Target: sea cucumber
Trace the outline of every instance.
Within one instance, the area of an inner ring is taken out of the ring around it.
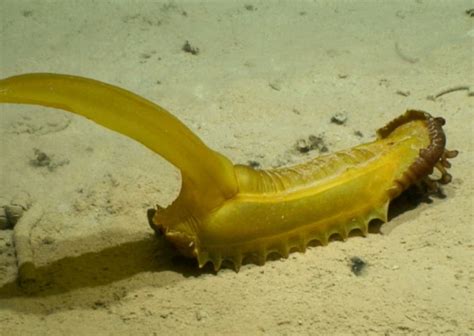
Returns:
[[[458,152],[445,149],[446,139],[442,127],[446,121],[422,111],[410,110],[378,130],[375,141],[331,154],[323,155],[297,166],[268,170],[257,170],[247,166],[233,164],[229,159],[206,146],[200,139],[175,117],[159,106],[126,90],[94,80],[75,76],[52,74],[26,74],[0,80],[0,102],[34,104],[60,108],[86,117],[101,125],[130,137],[150,148],[180,169],[182,176],[182,187],[177,199],[167,208],[157,207],[152,217],[152,228],[165,236],[185,256],[196,258],[200,268],[210,261],[217,272],[225,260],[231,261],[238,272],[244,258],[250,258],[263,265],[269,253],[275,252],[286,258],[292,250],[304,251],[310,242],[316,240],[325,245],[333,234],[346,239],[352,230],[360,230],[365,236],[370,221],[376,218],[386,222],[389,202],[411,185],[424,182],[433,188],[450,182],[451,178],[447,171],[450,166],[448,159],[456,156]],[[435,167],[442,176],[436,180],[430,176]]]

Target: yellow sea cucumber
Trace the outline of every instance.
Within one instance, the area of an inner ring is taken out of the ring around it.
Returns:
[[[285,257],[293,250],[304,251],[310,241],[317,240],[324,245],[335,233],[345,239],[352,230],[357,229],[366,235],[369,221],[376,218],[386,222],[389,202],[414,183],[425,181],[431,185],[449,183],[451,178],[446,170],[450,165],[446,159],[456,157],[457,151],[445,150],[444,120],[421,111],[410,110],[378,131],[378,140],[332,154],[324,155],[297,166],[268,170],[256,170],[247,166],[233,164],[229,159],[206,146],[200,139],[175,117],[159,106],[126,90],[94,80],[75,76],[37,73],[21,75],[0,80],[0,102],[34,104],[60,108],[86,117],[101,125],[125,135],[147,146],[181,170],[182,186],[178,198],[167,208],[158,207],[153,217],[153,228],[172,242],[183,255],[197,258],[200,268],[210,261],[217,271],[224,260],[232,261],[236,270],[240,268],[243,258],[252,257],[260,264],[264,263],[269,253],[275,252]],[[436,167],[441,173],[441,179],[435,180],[428,177]]]

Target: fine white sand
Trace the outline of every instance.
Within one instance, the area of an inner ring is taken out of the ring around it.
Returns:
[[[450,170],[454,181],[443,189],[447,197],[404,210],[377,233],[307,249],[306,254],[294,253],[287,259],[268,261],[264,266],[244,265],[238,274],[227,268],[215,274],[207,268],[198,271],[194,263],[175,256],[174,250],[152,234],[145,212],[156,204],[167,206],[179,192],[179,172],[159,156],[131,140],[67,112],[34,106],[0,105],[0,206],[16,203],[44,211],[40,220],[32,224],[29,240],[37,278],[36,287],[18,288],[13,230],[0,230],[0,335],[470,335],[474,334],[473,259],[473,96],[473,18],[465,12],[474,6],[473,1],[203,1],[7,1],[1,1],[0,77],[31,72],[53,72],[87,76],[126,88],[164,106],[198,134],[207,144],[237,163],[259,162],[263,169],[306,161],[319,151],[301,154],[293,149],[298,140],[320,135],[331,152],[374,139],[375,130],[410,108],[421,109],[446,119],[447,147],[461,151]],[[361,276],[351,272],[351,258],[358,256],[368,264]],[[451,92],[433,101],[426,97],[459,85],[472,89]],[[331,124],[331,117],[338,113],[348,116],[344,125]],[[182,50],[186,41],[200,52],[196,56]]]

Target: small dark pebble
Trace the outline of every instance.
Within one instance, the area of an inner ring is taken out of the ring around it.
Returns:
[[[335,115],[331,117],[331,122],[338,125],[343,125],[345,124],[347,120],[347,116],[345,114],[341,113],[336,113]]]
[[[309,152],[310,148],[309,144],[308,143],[305,139],[298,139],[295,145],[296,150],[301,153],[305,153]]]
[[[253,168],[258,168],[260,167],[260,163],[256,161],[252,160],[249,160],[248,163],[249,166]]]
[[[310,135],[308,138],[310,142],[310,148],[312,149],[316,149],[320,152],[323,153],[328,152],[328,149],[323,137],[321,136]]]
[[[193,55],[198,55],[199,53],[199,48],[190,45],[189,41],[186,41],[182,48],[182,50]]]
[[[276,91],[281,91],[281,84],[277,81],[269,83],[270,88],[271,88]]]
[[[246,10],[251,11],[255,11],[256,9],[253,5],[249,4],[248,4],[244,6]]]
[[[406,97],[410,96],[410,91],[397,90],[396,93],[396,94]]]
[[[355,256],[350,259],[351,263],[351,271],[357,276],[361,276],[365,269],[366,269],[367,263],[362,259],[359,257]]]
[[[328,148],[325,143],[324,138],[321,136],[310,135],[307,139],[300,139],[296,141],[295,148],[296,150],[301,153],[307,153],[312,150],[317,150],[321,153],[323,153],[328,152]]]
[[[35,148],[34,150],[35,158],[30,161],[30,163],[34,166],[38,167],[42,167],[49,166],[51,162],[51,158],[45,153],[40,150]]]
[[[24,10],[20,13],[25,17],[29,17],[33,15],[33,11],[31,10]]]

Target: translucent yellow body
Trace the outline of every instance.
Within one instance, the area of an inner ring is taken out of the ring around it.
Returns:
[[[365,234],[370,220],[376,218],[386,221],[388,203],[410,185],[426,177],[435,166],[441,169],[446,184],[449,176],[441,166],[448,167],[446,158],[454,157],[455,153],[444,150],[445,140],[441,127],[444,121],[419,111],[410,111],[380,130],[376,141],[332,154],[322,156],[297,166],[272,170],[255,170],[246,166],[234,165],[224,156],[210,149],[182,123],[163,108],[128,91],[98,81],[74,76],[51,74],[27,74],[0,80],[0,102],[35,104],[64,109],[83,116],[140,142],[165,158],[181,171],[183,184],[178,198],[167,208],[158,208],[153,219],[156,230],[162,232],[185,256],[197,257],[200,267],[210,261],[217,271],[223,260],[230,260],[238,270],[244,257],[251,256],[263,265],[268,254],[274,251],[286,257],[291,249],[304,251],[308,243],[315,239],[325,245],[331,235],[337,234],[345,239],[351,230],[358,229]]]

